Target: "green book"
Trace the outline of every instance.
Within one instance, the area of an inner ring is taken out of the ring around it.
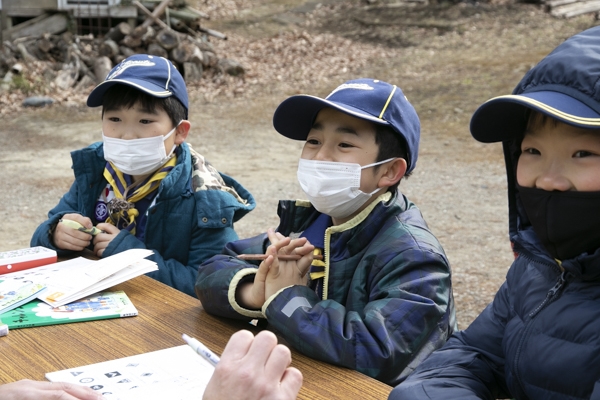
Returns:
[[[51,307],[46,303],[39,300],[34,300],[10,311],[0,314],[0,323],[7,324],[9,329],[14,329],[59,324],[104,319],[128,317],[138,315],[138,311],[123,290],[113,292],[100,292],[77,301],[69,303],[59,307]]]

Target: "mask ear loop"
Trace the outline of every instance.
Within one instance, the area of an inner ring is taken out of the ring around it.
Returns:
[[[166,139],[167,139],[175,132],[178,127],[183,121],[183,118],[168,134],[163,137],[163,144]],[[168,160],[172,158],[176,148],[177,148],[177,144],[174,144],[171,150],[168,155],[167,154],[166,160]]]

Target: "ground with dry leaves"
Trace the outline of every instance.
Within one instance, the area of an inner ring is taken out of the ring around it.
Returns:
[[[303,197],[294,178],[301,144],[281,137],[271,127],[272,112],[282,99],[297,93],[325,95],[343,81],[358,77],[373,77],[399,84],[422,118],[422,137],[419,162],[413,175],[399,186],[420,207],[430,226],[443,245],[452,265],[459,327],[465,328],[493,297],[502,282],[512,257],[507,237],[507,215],[504,168],[500,146],[476,143],[467,131],[470,115],[481,102],[495,95],[508,93],[524,73],[562,40],[597,23],[591,15],[567,20],[553,19],[536,5],[467,3],[391,8],[380,2],[367,7],[364,2],[327,0],[320,3],[298,0],[196,0],[196,7],[212,15],[206,26],[228,34],[228,41],[213,40],[219,56],[238,60],[248,69],[244,79],[214,75],[189,88],[192,100],[190,118],[194,126],[189,141],[224,173],[234,176],[255,195],[259,207],[235,226],[241,237],[251,236],[277,224],[275,212],[277,199]],[[83,105],[86,93],[50,93],[58,102],[50,108],[35,110],[20,109],[23,94],[0,95],[0,153],[3,170],[0,197],[0,251],[27,246],[32,232],[72,182],[69,152],[100,139],[99,109],[87,110]]]

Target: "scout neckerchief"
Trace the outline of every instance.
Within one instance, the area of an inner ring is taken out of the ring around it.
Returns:
[[[115,198],[109,202],[108,207],[109,216],[105,222],[112,224],[118,227],[122,224],[123,228],[135,236],[136,222],[135,220],[139,213],[135,207],[135,203],[150,195],[154,195],[161,182],[173,168],[176,164],[177,158],[175,155],[152,175],[148,177],[138,184],[132,187],[132,176],[121,172],[110,162],[107,162],[103,175],[111,186],[114,192]]]
[[[328,227],[332,225],[331,217],[325,214],[322,214],[299,236],[306,237],[315,247],[313,254],[316,255],[324,255],[324,244],[325,232]],[[325,263],[324,256],[322,260],[313,259],[309,272],[310,272],[310,285],[320,297],[322,297],[323,289],[322,281],[325,275]]]

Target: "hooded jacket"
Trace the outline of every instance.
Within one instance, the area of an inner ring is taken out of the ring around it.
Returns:
[[[271,328],[277,330],[290,345],[308,356],[359,371],[386,383],[395,384],[405,378],[426,356],[445,342],[456,326],[449,264],[440,244],[429,230],[417,207],[402,195],[385,193],[350,221],[341,225],[329,227],[325,233],[325,272],[323,298],[308,286],[298,285],[285,288],[269,298],[261,310],[247,310],[235,301],[235,291],[240,282],[253,281],[257,266],[235,258],[237,254],[264,253],[269,244],[266,234],[228,244],[223,255],[213,257],[200,267],[196,291],[206,311],[212,314],[241,319],[266,318]],[[279,206],[280,225],[277,230],[286,236],[304,231],[321,214],[305,201],[280,201]]]
[[[389,399],[490,399],[501,398],[553,400],[600,399],[600,249],[560,261],[553,259],[536,236],[521,203],[516,182],[516,169],[520,145],[519,133],[524,131],[527,120],[522,104],[554,117],[556,107],[565,106],[565,100],[551,108],[530,99],[543,99],[566,95],[594,108],[597,116],[600,109],[598,80],[600,64],[600,26],[575,36],[562,44],[525,76],[512,95],[492,99],[478,109],[471,121],[471,132],[481,141],[504,140],[503,145],[507,172],[509,207],[509,231],[516,257],[493,301],[466,330],[454,334],[442,348],[435,352],[402,384],[391,392]],[[593,123],[590,111],[590,118],[577,121],[567,113],[559,114],[563,123]]]
[[[256,206],[251,194],[236,181],[224,174],[220,174],[226,186],[222,188],[208,187],[193,182],[194,167],[189,145],[183,143],[175,166],[161,182],[154,203],[147,211],[147,220],[143,242],[124,229],[113,239],[103,253],[103,258],[133,248],[146,248],[154,251],[150,259],[158,264],[159,270],[146,274],[153,278],[190,295],[194,296],[194,285],[199,265],[208,258],[221,252],[226,243],[238,238],[233,228],[234,223]],[[57,249],[52,242],[51,231],[62,216],[69,213],[78,213],[93,219],[95,205],[101,191],[105,189],[107,183],[103,173],[106,164],[102,143],[98,142],[86,148],[71,153],[75,180],[70,189],[48,215],[49,219],[39,226],[32,237],[31,245],[55,249],[59,255],[68,255],[69,251]],[[229,192],[237,192],[237,197]]]

